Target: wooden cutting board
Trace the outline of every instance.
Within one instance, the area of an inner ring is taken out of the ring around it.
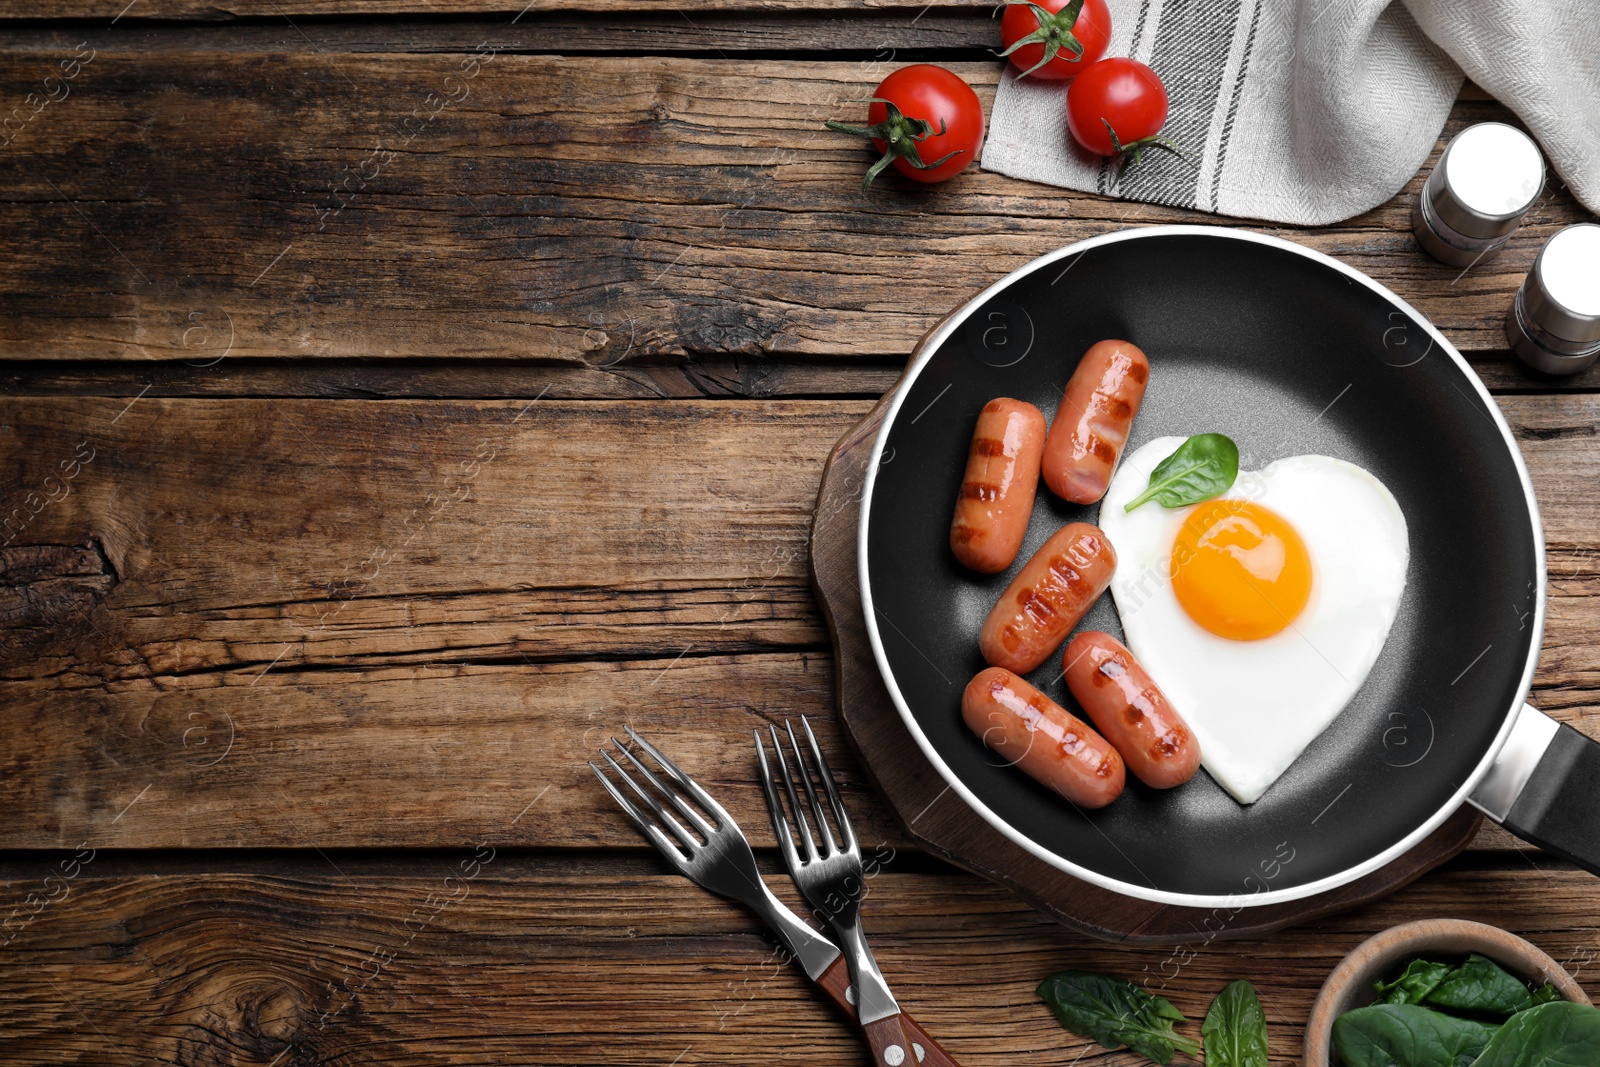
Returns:
[[[1287,903],[1238,909],[1179,907],[1140,900],[1083,882],[1043,862],[1003,836],[964,803],[926,759],[893,705],[874,660],[863,621],[858,582],[857,537],[860,500],[873,443],[893,394],[893,390],[858,424],[839,439],[825,467],[812,524],[810,551],[811,579],[831,633],[836,663],[839,718],[864,767],[910,836],[929,852],[1011,889],[1045,914],[1085,933],[1109,940],[1177,944],[1254,936],[1368,902],[1395,891],[1465,848],[1478,830],[1482,815],[1466,805],[1414,849],[1369,876],[1326,893]],[[913,366],[922,349],[921,343],[909,361]]]

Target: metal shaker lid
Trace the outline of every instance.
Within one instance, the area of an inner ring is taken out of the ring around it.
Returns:
[[[1442,222],[1465,237],[1488,240],[1511,233],[1540,193],[1544,180],[1544,164],[1537,146],[1525,133],[1506,124],[1490,122],[1471,126],[1454,137],[1424,187],[1423,195]]]
[[[1542,248],[1524,284],[1524,304],[1527,314],[1539,327],[1558,338],[1577,343],[1600,341],[1600,225],[1585,223],[1566,227],[1550,238]]]

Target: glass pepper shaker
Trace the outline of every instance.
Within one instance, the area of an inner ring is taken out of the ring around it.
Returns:
[[[1413,213],[1413,231],[1421,247],[1433,257],[1452,266],[1467,267],[1491,257],[1506,243],[1538,196],[1544,181],[1544,163],[1538,148],[1524,132],[1503,123],[1490,122],[1473,125],[1453,137],[1425,184]]]
[[[1589,367],[1600,355],[1600,225],[1584,223],[1562,228],[1545,243],[1512,303],[1506,322],[1507,337],[1513,351],[1528,365],[1545,373],[1572,374]]]

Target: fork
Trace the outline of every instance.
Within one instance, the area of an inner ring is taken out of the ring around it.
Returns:
[[[680,872],[703,887],[748,906],[769,925],[811,979],[848,1015],[857,1016],[845,960],[833,942],[815,931],[772,894],[761,877],[751,847],[733,818],[709,793],[652,744],[628,727],[627,735],[658,767],[676,789],[672,788],[614,737],[609,741],[633,769],[632,773],[603,747],[600,753],[640,803],[631,799],[592,761],[588,765],[632,823]],[[900,1016],[917,1062],[924,1067],[959,1067],[910,1015]],[[697,838],[665,809],[663,799],[701,836]],[[684,800],[685,793],[699,810]]]
[[[842,946],[856,998],[858,1015],[876,1063],[883,1067],[901,1067],[912,1047],[904,1029],[904,1018],[865,939],[860,920],[860,906],[864,891],[864,871],[859,846],[830,770],[806,718],[801,718],[814,762],[809,768],[789,722],[784,724],[817,828],[816,838],[812,834],[775,726],[768,726],[791,810],[805,845],[804,858],[798,852],[774,780],[759,729],[754,731],[762,781],[775,832],[791,875],[806,899],[828,919]],[[812,778],[821,781],[842,840],[836,840]]]

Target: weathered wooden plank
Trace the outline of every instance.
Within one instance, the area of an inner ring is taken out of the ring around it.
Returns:
[[[9,811],[4,843],[61,842],[89,825],[112,826],[122,844],[439,843],[514,798],[519,809],[548,786],[583,810],[511,831],[511,840],[593,844],[598,797],[582,763],[632,709],[656,708],[657,722],[745,749],[750,725],[790,709],[826,715],[828,661],[809,653],[827,642],[803,579],[805,534],[818,470],[833,441],[864,409],[864,403],[640,404],[168,401],[148,399],[12,403],[2,464],[5,498],[19,503],[5,557],[4,703]],[[551,661],[640,656],[641,641],[660,646],[649,662],[560,665]],[[730,663],[717,657],[733,649],[790,649],[795,653]],[[752,778],[743,774],[741,811],[756,812]],[[603,835],[633,845],[623,823]],[[722,762],[698,764],[715,782]]]
[[[160,23],[138,18],[143,0],[118,22],[42,23],[17,24],[0,43],[0,51],[69,51],[83,40],[103,51],[174,52],[298,52],[310,44],[325,52],[467,52],[488,38],[508,52],[570,55],[599,52],[695,54],[707,59],[737,53],[780,53],[800,60],[824,52],[869,55],[892,48],[900,62],[937,55],[944,60],[988,58],[999,39],[998,19],[991,6],[846,9],[789,4],[776,9],[733,11],[705,7],[630,11],[626,18],[604,12],[529,10],[513,20],[514,13],[415,18],[403,16],[344,18],[324,15],[313,21],[290,21],[274,12],[264,20]],[[24,14],[18,8],[0,8],[0,21]]]
[[[0,678],[53,677],[56,686],[149,686],[149,676],[206,684],[201,673],[309,666],[319,669],[463,660],[524,662],[579,658],[821,647],[826,641],[804,580],[807,527],[822,464],[833,443],[870,405],[867,401],[648,402],[194,401],[134,397],[1,401],[6,427],[0,474],[9,513],[0,518],[8,548],[94,544],[104,558],[95,576],[43,573],[3,592],[9,624],[0,647]]]
[[[417,666],[305,672],[292,667],[217,675],[205,683],[121,691],[40,692],[36,683],[4,686],[6,751],[0,757],[8,817],[0,828],[0,847],[61,847],[89,839],[109,847],[439,847],[480,838],[501,845],[647,848],[584,766],[627,723],[655,740],[714,791],[758,844],[774,844],[756,778],[752,730],[791,715],[811,715],[842,773],[863,841],[900,843],[899,831],[858,773],[832,727],[830,659],[821,653],[698,657],[691,650],[680,658],[602,663],[473,665],[443,659]]]
[[[752,1055],[842,1066],[864,1062],[860,1040],[779,956],[747,913],[645,863],[581,864],[467,846],[414,862],[411,870],[374,872],[359,860],[299,853],[279,870],[99,874],[95,866],[116,861],[62,853],[11,870],[0,890],[1,915],[21,907],[0,973],[0,1037],[13,1057],[30,1062],[327,1063],[380,1050],[386,1063],[666,1064],[751,1062]],[[1168,949],[1095,944],[1048,922],[994,886],[960,873],[898,873],[893,861],[867,885],[866,920],[876,954],[901,1001],[962,1064],[1133,1062],[1061,1030],[1032,991],[1042,978],[1065,967],[1103,970],[1149,984],[1186,1012],[1192,1037],[1214,993],[1233,978],[1252,979],[1267,1009],[1274,1065],[1295,1064],[1310,1003],[1329,970],[1365,937],[1399,921],[1447,915],[1490,922],[1532,939],[1592,988],[1600,938],[1592,924],[1598,888],[1592,876],[1567,869],[1446,868],[1379,904],[1270,938]],[[768,883],[793,902],[793,888],[774,875]]]
[[[179,361],[48,361],[0,362],[0,396],[44,395],[254,398],[402,399],[433,398],[663,399],[739,397],[756,399],[821,397],[875,399],[891,388],[904,371],[904,353],[882,359],[829,360],[740,355],[630,362],[603,368],[495,360],[358,360],[326,359],[268,360],[230,358],[213,365]]]
[[[38,103],[44,78],[69,57],[50,52],[0,54],[0,95],[36,103],[12,124],[0,163],[0,219],[18,252],[0,264],[8,317],[0,358],[186,360],[202,365],[228,357],[526,358],[595,371],[644,360],[759,354],[877,360],[906,350],[934,320],[1010,269],[1069,241],[1129,225],[1198,220],[1263,229],[1256,224],[1098,198],[975,172],[933,191],[891,179],[867,197],[858,188],[864,149],[821,128],[824,118],[851,111],[890,63],[652,58],[339,54],[229,54],[229,90],[218,91],[215,54],[95,54],[58,102]],[[1267,227],[1359,265],[1415,303],[1468,352],[1503,352],[1503,310],[1542,238],[1580,213],[1564,191],[1543,202],[1503,256],[1461,277],[1417,253],[1407,225],[1416,182],[1394,201],[1336,229]],[[1448,127],[1506,113],[1493,103],[1462,102]],[[991,100],[997,63],[955,64]]]
[[[628,6],[617,0],[536,0],[531,4],[486,2],[482,0],[342,0],[334,5],[314,0],[99,0],[46,0],[23,11],[11,11],[12,17],[104,19],[191,19],[199,21],[221,21],[238,18],[287,19],[291,16],[315,18],[333,15],[365,17],[391,15],[483,15],[507,22],[532,12],[592,12],[638,14],[638,5]],[[935,10],[989,9],[990,5],[972,0],[936,0],[926,5],[906,4],[901,0],[808,0],[800,5],[790,0],[706,0],[693,6],[695,11],[793,13],[798,11],[892,13],[912,19],[925,7]]]

